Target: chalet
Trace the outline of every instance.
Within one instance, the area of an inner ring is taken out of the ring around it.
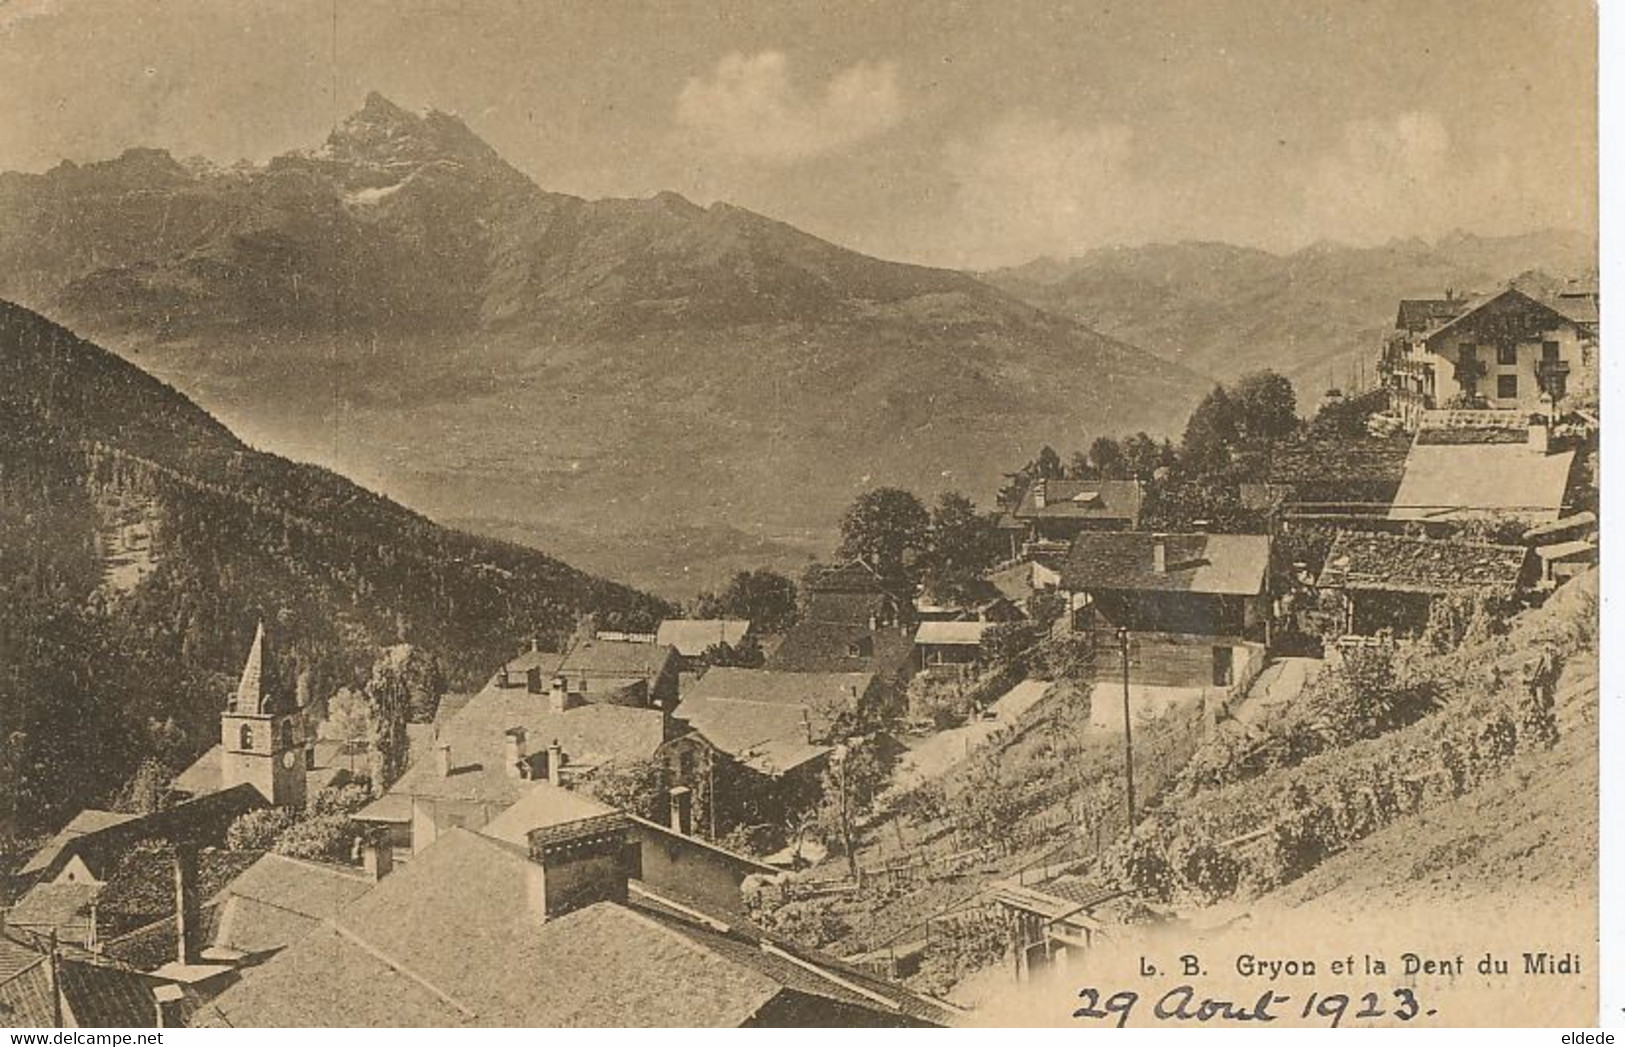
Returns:
[[[590,701],[580,690],[568,688],[564,676],[555,677],[546,693],[536,694],[527,686],[505,686],[500,670],[480,693],[439,724],[431,756],[415,761],[385,794],[355,816],[384,830],[395,847],[416,853],[447,828],[458,826],[479,830],[543,779],[559,782],[608,762],[652,758],[668,737],[668,715],[663,709]],[[654,645],[636,645],[652,651]]]
[[[946,1024],[952,1014],[947,1006],[828,957],[761,934],[731,916],[709,912],[691,900],[671,898],[632,877],[625,863],[629,821],[611,810],[552,820],[523,832],[523,844],[453,828],[405,866],[197,1012],[194,1024],[228,1027],[541,1027],[646,1025],[696,1027],[841,1025],[912,1026]]]
[[[1343,633],[1355,636],[1416,635],[1425,630],[1435,599],[1447,595],[1476,595],[1509,600],[1531,580],[1530,553],[1525,547],[1453,540],[1437,540],[1378,532],[1366,533],[1346,531],[1337,535],[1327,554],[1317,585],[1321,590],[1343,594]]]
[[[693,670],[699,666],[706,651],[720,643],[734,649],[744,645],[754,634],[752,623],[747,620],[721,619],[700,620],[694,619],[668,619],[661,622],[656,632],[656,643],[670,647],[678,653],[684,670]]]
[[[691,793],[680,785],[670,791],[670,825],[665,825],[620,812],[589,797],[543,783],[485,827],[483,834],[524,848],[537,831],[594,819],[614,819],[626,829],[626,845],[622,858],[628,876],[671,897],[698,902],[711,912],[724,912],[734,916],[743,915],[742,885],[748,877],[776,875],[778,869],[693,836]]]
[[[780,674],[808,674],[816,676],[862,674],[872,679],[862,697],[861,709],[865,714],[883,716],[898,711],[910,677],[913,653],[912,630],[902,625],[861,625],[804,619],[791,628],[765,663],[764,670]]]
[[[680,662],[679,654],[670,646],[655,642],[597,636],[576,641],[558,661],[554,676],[564,678],[570,695],[588,703],[672,709],[677,703]]]
[[[807,571],[802,582],[802,605],[799,620],[870,627],[906,625],[912,614],[912,595],[883,577],[862,559],[837,565],[817,565]]]
[[[1011,559],[1047,549],[1060,552],[1080,533],[1102,531],[1133,531],[1139,526],[1144,490],[1138,480],[1076,480],[1040,479],[1031,483],[1023,493],[1018,504],[1001,519],[1000,526],[1009,539]]]
[[[1534,413],[1554,413],[1564,399],[1577,393],[1588,395],[1596,390],[1598,334],[1595,297],[1573,294],[1542,301],[1512,286],[1468,302],[1402,302],[1398,329],[1386,343],[1381,368],[1395,408],[1413,429],[1424,411],[1452,407],[1473,407]]]
[[[863,673],[811,673],[719,668],[710,670],[686,695],[677,717],[690,730],[665,747],[678,784],[692,786],[700,784],[696,776],[717,756],[728,760],[766,780],[817,774],[833,747],[828,732],[840,716],[858,714],[874,691],[874,676]]]
[[[981,664],[981,646],[984,635],[998,623],[982,621],[927,621],[921,623],[914,636],[915,668],[920,671],[950,667],[971,670]]]
[[[1075,539],[1061,571],[1061,588],[1071,594],[1073,629],[1093,635],[1098,646],[1115,651],[1121,630],[1128,630],[1138,683],[1166,686],[1230,686],[1263,660],[1271,629],[1270,538],[1264,535],[1120,533],[1084,532]]]

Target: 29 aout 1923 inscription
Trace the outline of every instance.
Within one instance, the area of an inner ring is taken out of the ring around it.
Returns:
[[[1251,1004],[1222,998],[1201,996],[1192,984],[1181,984],[1162,993],[1151,1006],[1150,1016],[1158,1022],[1187,1023],[1270,1023],[1290,1014],[1305,1020],[1324,1020],[1334,1029],[1346,1021],[1374,1021],[1386,1018],[1407,1022],[1437,1014],[1433,1008],[1425,1008],[1411,989],[1402,987],[1387,991],[1371,991],[1360,994],[1311,992],[1300,998],[1265,989]],[[1133,990],[1119,990],[1103,998],[1101,989],[1086,986],[1077,993],[1082,1004],[1072,1013],[1075,1019],[1115,1020],[1118,1029],[1126,1026],[1142,999],[1142,994]]]

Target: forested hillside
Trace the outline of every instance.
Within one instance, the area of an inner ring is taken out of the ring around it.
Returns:
[[[83,806],[108,803],[142,759],[152,755],[176,767],[213,742],[219,706],[260,619],[273,631],[284,681],[320,697],[366,670],[382,645],[408,641],[437,655],[454,687],[472,682],[523,637],[569,629],[583,612],[607,624],[647,628],[667,610],[659,600],[580,572],[533,550],[451,531],[327,471],[252,450],[185,397],[125,362],[25,309],[0,302],[0,742],[0,831],[50,824]]]

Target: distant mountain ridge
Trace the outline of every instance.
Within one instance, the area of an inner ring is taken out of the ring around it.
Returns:
[[[264,166],[217,169],[138,149],[109,162],[0,177],[0,293],[63,319],[185,389],[257,441],[358,474],[427,513],[539,545],[616,576],[685,589],[762,558],[787,567],[826,547],[839,511],[858,489],[879,482],[991,492],[1001,474],[1048,442],[1075,446],[1102,432],[1174,429],[1207,383],[1184,369],[1018,300],[964,273],[878,261],[724,202],[701,208],[677,195],[589,201],[540,189],[451,115],[409,113],[374,93],[317,148],[277,157]]]
[[[106,804],[142,758],[169,758],[175,771],[218,737],[218,711],[259,620],[270,628],[286,674],[302,674],[315,700],[358,681],[381,647],[407,641],[437,656],[454,688],[472,686],[529,636],[567,634],[582,613],[633,628],[652,628],[669,606],[634,590],[587,575],[533,550],[452,531],[325,470],[254,451],[193,402],[142,371],[26,309],[0,301],[0,594],[0,837],[13,825]]]
[[[1047,258],[983,274],[986,280],[1018,297],[1220,379],[1245,370],[1269,367],[1299,379],[1300,393],[1319,390],[1329,371],[1336,382],[1343,382],[1353,360],[1371,358],[1402,297],[1438,297],[1448,289],[1461,293],[1484,292],[1534,272],[1547,282],[1596,273],[1596,240],[1578,232],[1550,230],[1514,236],[1482,237],[1458,232],[1432,243],[1412,238],[1365,249],[1323,242],[1286,255],[1216,242],[1180,242],[1095,250],[1065,261]]]

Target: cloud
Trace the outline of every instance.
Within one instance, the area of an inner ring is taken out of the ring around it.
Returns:
[[[945,150],[944,167],[954,188],[944,226],[942,252],[953,264],[1001,264],[1023,261],[1039,254],[1069,255],[1111,241],[1143,238],[1144,226],[1135,222],[1135,188],[1130,166],[1134,156],[1134,138],[1128,126],[1110,123],[1069,125],[1053,118],[1015,111],[985,128],[975,138],[953,140]]]
[[[1549,159],[1533,151],[1496,148],[1475,151],[1454,140],[1444,120],[1430,111],[1407,111],[1386,119],[1361,119],[1345,124],[1338,142],[1312,162],[1302,178],[1302,208],[1298,223],[1303,233],[1364,246],[1396,237],[1434,237],[1464,228],[1491,235],[1571,222],[1561,200],[1542,191],[1549,182]]]
[[[710,77],[689,79],[677,99],[677,123],[708,148],[738,158],[786,164],[835,150],[890,128],[901,119],[903,108],[894,63],[860,63],[836,73],[817,99],[802,97],[790,80],[786,56],[778,51],[765,51],[751,56],[735,53],[724,57]]]

